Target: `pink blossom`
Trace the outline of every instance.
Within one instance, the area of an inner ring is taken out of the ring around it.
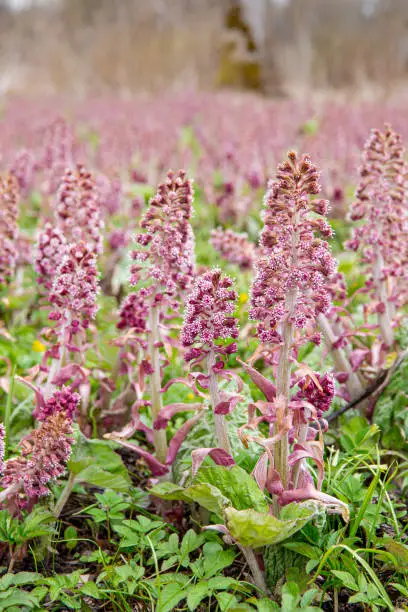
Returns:
[[[102,249],[102,230],[104,226],[101,216],[99,194],[92,176],[83,166],[78,165],[76,170],[67,170],[62,178],[57,194],[56,209],[56,217],[58,226],[62,231],[68,243],[83,241],[89,244],[96,254],[101,253]]]
[[[256,264],[256,275],[252,288],[250,317],[258,321],[258,333],[262,342],[277,341],[276,327],[285,321],[299,328],[303,328],[308,324],[313,324],[318,314],[326,312],[332,303],[327,281],[336,272],[336,263],[330,252],[327,242],[317,237],[318,233],[326,237],[332,236],[332,230],[324,217],[328,211],[328,201],[312,199],[320,190],[318,169],[312,163],[308,155],[303,155],[299,161],[296,153],[290,151],[287,162],[278,165],[276,180],[271,182],[265,200],[264,227],[260,237],[261,254]],[[291,293],[293,303],[288,308],[287,297]]]
[[[94,318],[97,310],[96,298],[99,289],[98,284],[98,272],[96,266],[96,259],[93,251],[89,245],[83,242],[70,245],[64,259],[57,271],[48,299],[55,309],[51,314],[50,318],[58,321],[70,319],[72,331],[79,330],[80,326],[87,328],[90,319]]]
[[[55,412],[42,422],[39,429],[34,430],[21,440],[21,455],[5,462],[3,478],[1,484],[3,488],[14,487],[14,503],[17,508],[23,508],[32,500],[36,501],[40,497],[49,494],[48,483],[62,475],[65,471],[67,461],[71,453],[71,446],[75,440],[71,437],[72,432],[71,419],[63,412]],[[8,498],[6,503],[10,504],[13,500]]]
[[[61,230],[53,226],[50,222],[46,222],[38,237],[37,241],[34,265],[36,271],[38,275],[38,282],[43,285],[47,289],[51,288],[56,272],[68,250],[68,246],[65,237]]]
[[[119,321],[117,325],[117,329],[128,329],[133,328],[138,333],[142,333],[146,331],[147,322],[149,310],[149,307],[146,301],[145,291],[141,290],[127,296],[123,302],[119,314]]]
[[[156,195],[151,201],[148,209],[141,221],[140,226],[146,232],[136,235],[136,242],[140,248],[132,253],[132,258],[139,263],[132,266],[131,273],[131,284],[137,284],[141,278],[152,281],[152,289],[156,296],[160,298],[160,292],[172,296],[181,290],[185,291],[191,284],[194,271],[194,238],[190,222],[192,211],[193,191],[191,182],[184,171],[180,170],[175,174],[169,170],[166,182],[159,186]]]
[[[226,261],[237,265],[244,270],[252,268],[256,255],[256,249],[254,244],[248,241],[248,237],[246,233],[239,234],[229,229],[224,230],[219,228],[212,231],[211,236],[210,243],[220,254]]]
[[[38,421],[46,421],[50,416],[60,412],[64,412],[68,420],[72,420],[74,415],[78,408],[80,400],[80,396],[78,393],[74,392],[68,387],[61,387],[63,389],[55,391],[51,397],[43,403],[40,410],[36,416]]]
[[[14,272],[15,267],[18,254],[16,248],[16,242],[18,234],[17,218],[18,214],[18,199],[17,180],[10,174],[4,179],[0,179],[0,288],[10,280]]]
[[[217,343],[221,340],[238,337],[238,323],[234,315],[237,295],[233,288],[233,281],[227,276],[222,274],[221,270],[217,268],[206,272],[197,278],[191,293],[187,299],[183,326],[181,336],[183,346],[191,348],[185,356],[186,360],[193,359],[211,350],[220,351]]]

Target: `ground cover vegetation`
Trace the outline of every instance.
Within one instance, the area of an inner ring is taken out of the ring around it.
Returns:
[[[0,610],[21,610],[181,610],[408,610],[407,492],[408,488],[408,191],[403,108],[380,105],[351,106],[327,104],[319,108],[234,95],[205,94],[149,100],[46,104],[15,100],[3,106],[1,124],[0,255]]]

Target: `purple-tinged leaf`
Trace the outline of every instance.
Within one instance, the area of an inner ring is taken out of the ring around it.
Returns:
[[[167,454],[166,461],[166,465],[172,465],[177,455],[179,449],[184,440],[189,432],[195,424],[201,417],[204,411],[200,411],[195,415],[184,423],[170,441]]]
[[[355,350],[351,352],[349,359],[352,367],[353,372],[355,372],[361,365],[370,351],[367,349],[355,349]]]
[[[318,487],[320,490],[324,475],[324,465],[322,451],[319,443],[315,442],[300,444],[295,444],[293,451],[288,458],[288,463],[292,468],[298,461],[309,458],[313,460],[317,465],[318,469]]]
[[[158,413],[158,415],[153,424],[153,428],[156,430],[161,429],[165,429],[168,425],[170,419],[176,414],[182,412],[193,411],[201,409],[201,403],[174,403],[166,406]]]
[[[252,381],[264,395],[268,401],[273,401],[276,396],[276,387],[271,381],[266,378],[255,369],[251,366],[241,360],[237,359],[242,365],[247,373],[250,377]]]
[[[235,461],[228,452],[221,448],[200,448],[202,449],[197,449],[192,452],[192,475],[195,476],[198,470],[207,456],[210,456],[216,464],[225,467],[235,465]]]
[[[226,415],[230,413],[242,399],[242,397],[238,395],[233,396],[229,397],[225,397],[226,394],[221,394],[223,400],[217,404],[214,410],[214,414]]]
[[[168,467],[160,462],[150,453],[132,442],[129,442],[124,440],[112,433],[104,434],[104,438],[113,440],[120,445],[126,448],[135,452],[143,458],[150,469],[153,476],[162,476],[168,473],[169,471]]]

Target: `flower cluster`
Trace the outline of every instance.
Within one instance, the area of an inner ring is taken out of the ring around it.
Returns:
[[[360,183],[356,192],[357,200],[351,205],[350,216],[351,221],[365,220],[359,227],[354,228],[352,239],[346,244],[351,250],[363,252],[363,262],[368,265],[369,277],[365,288],[372,293],[373,300],[372,309],[379,313],[384,313],[387,307],[386,301],[401,300],[401,291],[392,280],[393,277],[406,277],[408,226],[408,209],[406,203],[407,187],[406,178],[405,151],[399,135],[392,130],[390,126],[386,126],[384,132],[374,129],[364,147],[360,172]],[[407,291],[402,293],[405,300]]]
[[[197,278],[192,291],[187,299],[184,321],[181,335],[181,339],[184,347],[193,347],[184,355],[187,361],[201,357],[210,351],[229,353],[236,351],[236,343],[232,343],[228,347],[223,348],[217,345],[217,341],[231,338],[236,339],[239,333],[237,320],[234,316],[234,312],[237,298],[236,292],[232,287],[234,282],[227,276],[222,274],[221,270],[217,268],[206,272]]]
[[[146,300],[146,292],[142,289],[137,292],[128,295],[122,303],[119,314],[119,321],[117,324],[117,328],[122,330],[125,329],[133,329],[138,334],[145,333],[149,310]]]
[[[13,492],[15,507],[24,508],[30,500],[34,501],[40,497],[49,494],[48,483],[64,473],[67,461],[71,453],[71,446],[73,442],[71,420],[64,412],[56,412],[48,417],[39,427],[23,438],[21,442],[21,455],[8,460],[5,464],[1,486]],[[8,497],[7,502],[10,504],[12,498]]]
[[[331,302],[327,281],[336,271],[336,263],[329,250],[327,242],[317,237],[318,232],[326,237],[332,236],[332,230],[324,217],[328,211],[328,201],[310,198],[320,192],[318,169],[312,163],[308,155],[304,155],[298,160],[296,152],[289,152],[287,162],[278,165],[276,180],[271,182],[265,200],[264,227],[260,238],[261,254],[255,265],[256,275],[252,288],[250,317],[259,321],[258,333],[262,342],[280,341],[276,329],[284,320],[298,328],[303,328],[309,323],[313,324],[317,315],[328,310]]]
[[[152,279],[154,286],[153,290],[157,302],[161,300],[162,293],[173,296],[179,291],[187,290],[191,284],[194,272],[194,238],[191,226],[189,221],[192,213],[193,190],[191,181],[187,177],[184,171],[180,170],[175,174],[169,170],[166,182],[158,186],[158,190],[140,224],[145,232],[137,235],[136,240],[139,246],[139,250],[132,252],[132,258],[139,263],[133,265],[131,271],[131,284],[136,285],[142,278],[143,264],[149,263],[144,280]]]
[[[36,417],[38,421],[44,421],[53,415],[57,413],[63,412],[69,420],[72,420],[74,415],[78,408],[80,400],[80,396],[78,393],[74,392],[68,387],[62,387],[61,390],[55,391],[51,397],[43,403]]]
[[[102,235],[103,223],[100,211],[100,201],[98,191],[92,176],[83,166],[78,165],[75,171],[67,169],[63,176],[57,193],[56,212],[57,224],[62,231],[68,243],[83,241],[89,244],[96,254],[101,253],[102,249]]]
[[[45,183],[42,189],[48,194],[53,194],[59,187],[62,176],[67,169],[73,168],[74,164],[73,157],[73,147],[74,139],[71,129],[65,120],[61,117],[53,121],[46,132],[45,137],[43,156],[41,164],[45,172]]]
[[[254,263],[256,256],[256,249],[254,244],[248,241],[247,233],[237,233],[230,229],[223,230],[219,228],[212,231],[210,242],[212,245],[226,261],[237,265],[243,270],[251,269]]]
[[[34,263],[35,269],[38,275],[38,282],[44,286],[48,291],[51,287],[56,271],[61,264],[68,248],[65,237],[61,230],[53,226],[50,222],[46,222],[37,239],[36,251]]]
[[[15,177],[21,194],[26,195],[33,186],[36,166],[33,154],[28,149],[21,149],[16,155],[10,167],[10,173]]]
[[[51,319],[60,322],[69,323],[72,333],[79,331],[80,327],[87,328],[89,324],[89,319],[94,318],[97,310],[96,298],[98,291],[98,275],[95,254],[89,245],[83,242],[70,245],[62,263],[58,269],[49,295],[49,301],[56,308],[50,315]]]
[[[334,396],[335,390],[334,379],[330,374],[326,373],[322,376],[316,372],[314,372],[313,377],[307,376],[301,379],[298,383],[300,390],[291,399],[295,401],[304,400],[313,405],[316,412],[314,419],[319,419],[329,410]]]
[[[17,218],[18,214],[18,199],[17,180],[10,174],[4,179],[0,179],[0,288],[8,282],[13,274],[17,258],[16,241],[18,234]]]

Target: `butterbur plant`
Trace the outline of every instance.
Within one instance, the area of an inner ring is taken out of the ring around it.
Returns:
[[[274,413],[270,417],[273,422],[272,433],[274,438],[273,453],[273,463],[278,479],[277,487],[283,491],[295,486],[290,461],[290,437],[294,422],[294,408],[291,397],[292,373],[297,347],[309,340],[319,341],[316,320],[319,314],[327,311],[331,302],[327,282],[336,270],[336,263],[330,252],[327,242],[317,236],[331,237],[332,231],[325,218],[328,210],[328,201],[311,198],[320,192],[318,171],[306,154],[299,159],[295,152],[290,152],[286,162],[278,166],[276,180],[271,183],[265,199],[264,228],[259,239],[263,254],[256,264],[256,275],[252,287],[250,316],[258,322],[258,337],[262,343],[277,347],[276,392]],[[319,422],[313,414],[308,418],[305,413],[300,416],[295,438],[298,444],[307,445],[307,441],[310,419]]]
[[[10,174],[5,178],[0,180],[0,289],[6,285],[12,278],[15,268],[17,257],[16,243],[18,232],[17,220],[18,212],[18,192],[16,179]]]
[[[41,421],[39,428],[32,431],[21,440],[21,455],[9,459],[4,463],[1,484],[3,490],[0,494],[0,503],[6,506],[13,515],[25,508],[31,509],[39,498],[49,494],[48,483],[60,476],[65,472],[73,441],[71,424],[73,416],[68,411],[56,409]],[[80,398],[71,400],[77,404]],[[58,398],[54,404],[58,405]]]
[[[406,167],[404,159],[405,152],[400,135],[393,131],[390,126],[386,126],[383,132],[377,129],[373,130],[364,147],[360,172],[360,183],[356,192],[356,200],[352,205],[350,211],[350,221],[361,222],[358,227],[354,227],[352,239],[347,243],[349,248],[362,254],[362,260],[367,270],[366,292],[370,294],[371,301],[369,310],[376,313],[381,336],[385,345],[389,347],[394,344],[394,331],[393,327],[396,305],[401,306],[407,301],[406,280],[407,250],[406,245],[408,238],[408,211],[406,199]]]
[[[51,330],[51,335],[55,340],[52,346],[44,355],[43,368],[47,373],[47,381],[44,393],[47,398],[54,390],[57,376],[65,365],[69,365],[69,355],[73,353],[79,361],[86,338],[86,332],[97,311],[97,297],[99,289],[98,274],[95,255],[93,249],[83,241],[69,246],[60,266],[57,270],[48,298],[52,308],[48,318],[56,323]],[[49,370],[46,366],[47,359],[51,357],[51,366]]]
[[[164,342],[171,342],[170,334],[171,323],[178,315],[186,293],[191,286],[195,273],[194,237],[190,222],[192,211],[193,192],[192,183],[182,169],[176,173],[169,171],[165,182],[160,184],[140,222],[141,231],[135,238],[138,248],[132,252],[131,285],[138,287],[137,298],[130,297],[126,299],[121,310],[119,328],[129,327],[135,331],[135,324],[139,329],[135,334],[140,336],[136,341],[138,352],[143,348],[144,354],[143,358],[138,357],[139,378],[149,377],[148,387],[149,395],[148,399],[153,427],[152,437],[155,449],[155,461],[160,463],[159,472],[167,471],[166,465],[174,460],[174,450],[183,434],[183,430],[178,432],[178,438],[173,439],[173,446],[170,450],[167,443],[166,426],[168,418],[163,421],[162,378],[163,357],[160,352]],[[140,328],[140,315],[148,321]],[[190,425],[186,423],[184,429],[188,430]],[[156,464],[149,459],[151,466]]]
[[[218,269],[213,269],[203,274],[196,279],[193,290],[187,298],[183,328],[181,334],[181,339],[184,347],[188,348],[184,358],[195,366],[205,361],[205,377],[200,377],[200,384],[209,389],[217,439],[219,447],[231,455],[231,449],[225,415],[231,411],[237,402],[237,397],[224,398],[220,393],[218,385],[218,376],[227,374],[224,370],[224,360],[226,356],[236,351],[237,344],[228,340],[238,338],[238,323],[234,313],[236,305],[237,295],[234,289],[232,280]]]

